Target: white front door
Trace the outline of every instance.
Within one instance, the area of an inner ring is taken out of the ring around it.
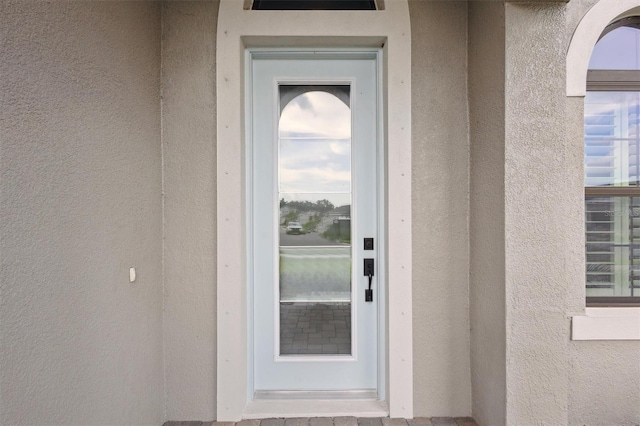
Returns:
[[[250,248],[252,293],[253,397],[271,397],[282,391],[311,397],[348,391],[348,395],[372,397],[378,395],[378,333],[382,323],[378,317],[382,283],[379,266],[383,260],[379,234],[379,192],[382,185],[379,170],[381,151],[379,123],[379,52],[279,52],[249,51],[250,124],[249,145],[250,193]]]

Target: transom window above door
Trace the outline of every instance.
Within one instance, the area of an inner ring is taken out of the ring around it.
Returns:
[[[588,306],[629,304],[640,305],[640,17],[631,17],[616,22],[608,26],[593,50],[588,75],[585,102],[584,131],[586,262],[586,293]]]
[[[253,0],[252,7],[253,10],[376,10],[376,0]]]

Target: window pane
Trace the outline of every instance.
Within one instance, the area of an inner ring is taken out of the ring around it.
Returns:
[[[639,143],[640,92],[588,92],[585,101],[585,186],[638,186],[640,168]]]
[[[281,114],[279,124],[278,176],[279,225],[280,355],[351,355],[351,280],[352,272],[351,219],[351,128],[350,87],[342,85],[329,86],[283,85],[279,87]]]
[[[640,297],[640,197],[597,197],[587,196],[585,209],[586,215],[586,297]]]
[[[624,26],[616,29],[605,35],[595,46],[590,60],[589,69],[631,70],[640,70],[640,30],[633,28]]]

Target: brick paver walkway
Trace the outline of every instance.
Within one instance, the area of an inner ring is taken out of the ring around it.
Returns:
[[[402,419],[376,418],[336,417],[335,418],[325,417],[319,417],[315,418],[275,418],[259,420],[245,420],[236,423],[232,422],[212,422],[190,421],[170,421],[165,423],[164,426],[477,426],[476,422],[470,417],[446,417],[416,418],[408,420]]]

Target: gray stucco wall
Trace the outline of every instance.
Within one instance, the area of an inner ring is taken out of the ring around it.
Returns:
[[[4,1],[0,9],[1,47],[1,139],[0,224],[1,259],[0,284],[0,424],[160,424],[163,420],[161,229],[160,71],[160,5],[149,2],[50,2]],[[137,267],[137,281],[129,283],[130,266]]]
[[[214,420],[216,411],[216,152],[216,108],[215,41],[218,6],[218,1],[198,2],[164,2],[162,9],[162,134],[164,182],[164,253],[165,301],[164,324],[166,386],[166,420]]]
[[[214,419],[216,406],[215,40],[218,2],[40,2],[4,1],[0,10],[2,34],[0,213],[0,424],[160,424],[166,419]],[[636,363],[640,342],[569,342],[569,317],[584,310],[584,262],[582,202],[582,99],[564,99],[564,56],[572,31],[595,0],[573,0],[567,4],[509,4],[486,2],[465,2],[410,1],[412,26],[414,289],[414,415],[474,415],[481,424],[632,424],[640,422],[640,366]],[[128,283],[128,267],[137,267],[138,281]]]
[[[640,342],[610,341],[587,341],[583,342],[570,342],[570,356],[571,360],[569,369],[571,388],[569,395],[569,425],[607,425],[634,426],[640,424],[640,367],[637,362],[640,352]]]
[[[471,415],[469,328],[469,231],[468,226],[469,204],[469,153],[467,87],[467,36],[466,32],[467,6],[465,2],[410,1],[412,48],[412,158],[413,285],[414,416]]]
[[[583,116],[582,99],[565,99],[564,94],[564,71],[567,43],[581,17],[594,2],[575,0],[568,5],[506,4],[506,16],[500,16],[501,3],[470,3],[469,66],[471,129],[471,351],[474,417],[482,424],[573,424],[578,425],[637,424],[640,418],[640,366],[623,361],[640,353],[639,342],[569,342],[569,317],[584,311],[583,144]],[[494,271],[495,277],[489,279],[490,261],[482,243],[494,239],[486,247],[499,248],[502,237],[506,240],[505,271],[506,316],[500,305],[505,301],[499,291],[499,268]],[[492,122],[501,119],[494,93],[504,92],[506,102],[505,127],[491,129]],[[487,57],[491,45],[506,46],[506,57]],[[506,215],[503,231],[491,228],[491,223],[500,225],[500,202],[504,203]],[[501,168],[507,169],[503,183],[499,177],[489,186],[487,173],[498,175]],[[500,34],[492,44],[489,33],[496,33],[504,23],[506,27],[505,45]],[[497,147],[504,134],[504,152],[488,150],[488,141]],[[505,343],[500,341],[505,316],[507,323]],[[504,200],[499,200],[500,185],[504,185]],[[495,217],[486,216],[493,204]],[[500,380],[507,386],[506,396],[500,386]],[[497,418],[506,408],[506,420]],[[506,360],[501,355],[506,342]],[[484,24],[486,32],[475,31]],[[492,192],[498,198],[489,203]]]
[[[565,3],[528,4],[524,3],[506,3],[505,8],[505,37],[506,41],[505,68],[505,262],[507,424],[566,424],[569,387],[568,359],[569,323],[567,312],[567,285],[580,279],[579,266],[584,248],[579,249],[582,239],[580,222],[584,220],[580,210],[571,203],[579,200],[582,175],[569,176],[575,163],[565,138],[565,46],[561,36],[565,26]]]
[[[482,425],[505,425],[506,405],[506,381],[505,286],[504,179],[505,168],[504,79],[505,75],[504,6],[503,2],[474,2],[469,5],[469,95],[471,160],[470,196],[471,200],[470,229],[470,308],[471,330],[471,380],[473,400],[473,416]]]

